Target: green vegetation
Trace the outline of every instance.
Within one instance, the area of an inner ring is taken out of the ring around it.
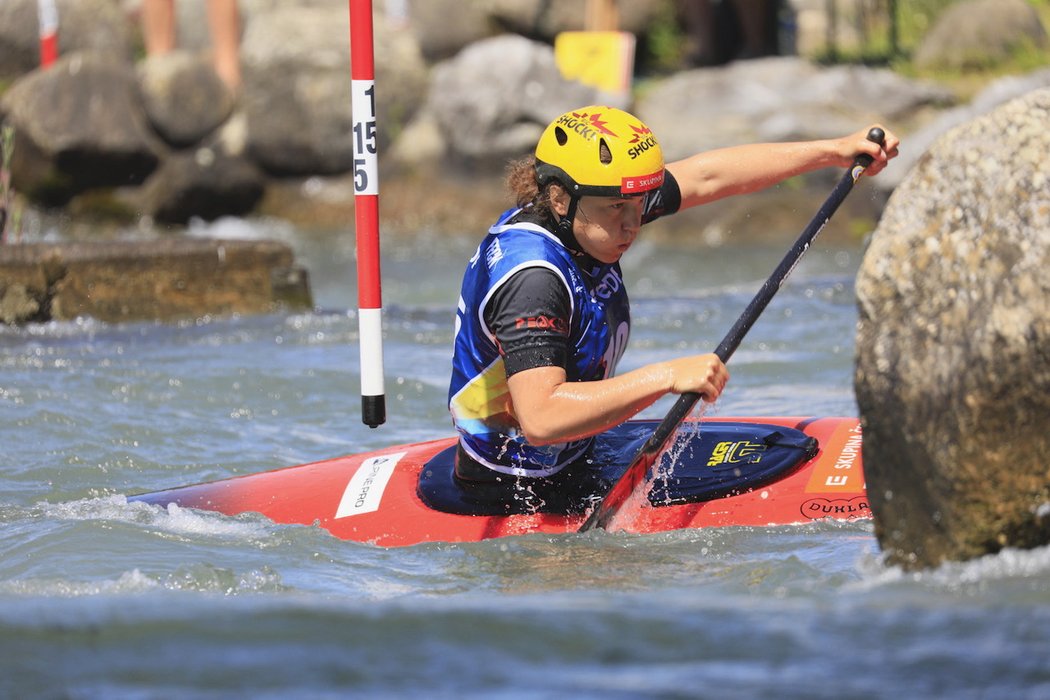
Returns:
[[[667,1],[660,4],[657,14],[645,35],[641,37],[638,49],[638,62],[643,71],[657,74],[668,73],[678,69],[684,65],[688,48],[686,34],[678,18],[675,3]]]
[[[7,243],[8,220],[10,215],[12,230],[18,231],[20,227],[20,208],[13,206],[13,191],[10,185],[10,167],[14,149],[14,129],[6,124],[0,131],[0,243]]]
[[[824,64],[861,64],[888,67],[904,75],[933,80],[949,86],[963,98],[970,96],[989,81],[1004,75],[1025,73],[1050,64],[1050,46],[1039,47],[1029,42],[1017,46],[1007,60],[994,61],[986,56],[974,56],[965,69],[932,71],[919,69],[912,60],[913,55],[942,12],[961,0],[868,0],[857,4],[859,14],[855,16],[838,15],[836,27],[850,27],[849,36],[845,30],[828,34],[826,45],[810,58]],[[644,36],[640,37],[637,65],[642,76],[667,74],[684,67],[689,50],[689,41],[672,0],[661,3],[659,13]],[[1050,0],[1026,0],[1036,11],[1050,34]]]
[[[863,63],[873,65],[885,65],[904,75],[929,79],[951,86],[963,98],[970,96],[990,80],[1004,75],[1024,73],[1050,64],[1050,46],[1038,47],[1029,42],[1018,45],[1010,58],[1004,61],[992,61],[986,56],[975,56],[965,69],[951,70],[922,70],[913,63],[912,57],[927,32],[931,29],[937,18],[946,8],[960,0],[882,0],[874,4],[879,8],[858,19],[860,45],[848,48],[830,47],[815,58],[824,63]],[[1045,28],[1050,32],[1050,0],[1026,0],[1037,11]]]

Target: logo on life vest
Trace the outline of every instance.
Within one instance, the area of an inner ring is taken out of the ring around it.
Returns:
[[[594,296],[603,300],[608,300],[623,287],[623,282],[621,277],[614,269],[610,269],[603,277],[599,283],[594,287]]]
[[[491,270],[503,257],[504,253],[500,244],[499,239],[494,239],[485,254],[487,267]]]

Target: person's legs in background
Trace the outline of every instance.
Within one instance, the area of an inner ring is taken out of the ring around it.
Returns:
[[[172,51],[176,44],[176,25],[174,13],[174,0],[142,0],[140,13],[143,39],[147,56],[161,55]]]
[[[241,72],[239,58],[239,49],[240,27],[237,0],[209,0],[207,11],[213,49],[213,64],[218,75],[235,94],[239,91],[241,82]]]

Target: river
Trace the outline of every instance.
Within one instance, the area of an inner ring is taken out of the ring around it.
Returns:
[[[479,239],[422,233],[389,236],[383,249],[388,422],[376,430],[361,424],[352,236],[302,232],[273,221],[229,220],[191,227],[194,235],[275,237],[290,242],[311,274],[316,311],[162,324],[109,325],[89,320],[0,330],[0,698],[832,698],[1047,698],[1050,690],[1050,549],[1016,551],[909,575],[882,563],[871,522],[816,523],[787,527],[516,537],[471,544],[430,544],[390,550],[335,539],[320,528],[277,525],[263,518],[128,504],[125,495],[313,461],[362,450],[452,434],[444,406],[454,309],[461,270]],[[731,360],[732,382],[710,415],[856,415],[852,377],[856,313],[852,287],[860,249],[817,242]],[[780,247],[639,242],[625,261],[636,323],[624,367],[678,354],[712,350],[790,244],[791,232]],[[671,404],[661,401],[644,415],[660,418]]]

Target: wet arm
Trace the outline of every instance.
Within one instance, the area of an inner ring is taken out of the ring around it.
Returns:
[[[528,441],[537,445],[561,442],[597,434],[629,419],[667,393],[699,392],[709,401],[717,399],[729,377],[724,364],[713,354],[704,354],[650,364],[627,373],[599,381],[581,382],[567,382],[564,369],[552,366],[535,368],[511,375],[508,382],[516,417]]]
[[[890,159],[897,155],[899,139],[887,130],[885,149],[866,139],[870,126],[862,130],[844,137],[800,142],[751,144],[712,150],[669,164],[667,168],[677,180],[682,196],[682,209],[717,200],[729,196],[754,192],[770,187],[791,177],[826,167],[848,167],[858,153],[867,153],[875,159],[866,174],[874,175],[881,171]]]
[[[728,380],[728,372],[722,362],[713,354],[679,358],[652,364],[613,378],[583,382],[567,380],[569,318],[571,307],[568,291],[558,276],[545,268],[527,268],[515,274],[494,293],[485,312],[485,319],[497,339],[508,375],[508,387],[515,416],[527,440],[535,445],[565,442],[599,433],[630,418],[665,394],[697,391],[713,402]]]

